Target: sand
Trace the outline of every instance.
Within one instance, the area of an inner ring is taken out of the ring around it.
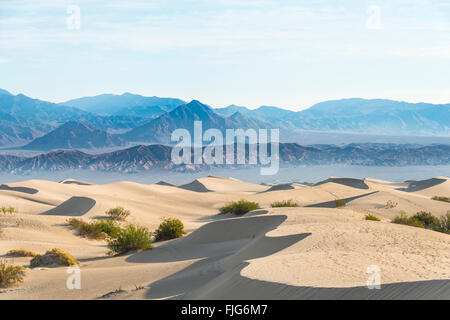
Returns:
[[[395,183],[368,178],[363,180],[333,177],[314,186],[291,184],[267,186],[248,183],[234,179],[209,176],[183,186],[160,183],[149,185],[127,182],[98,185],[71,179],[58,183],[40,180],[6,183],[0,190],[0,204],[19,208],[19,213],[0,215],[3,232],[0,238],[0,256],[15,264],[29,266],[30,258],[13,258],[5,256],[7,250],[24,248],[40,253],[56,247],[69,252],[81,263],[81,290],[70,290],[66,288],[67,267],[52,267],[27,271],[25,282],[18,286],[0,289],[0,299],[431,299],[450,299],[450,235],[391,223],[391,219],[403,211],[411,215],[424,209],[440,217],[450,211],[450,203],[431,200],[432,195],[450,196],[450,180],[444,176],[422,181]],[[105,211],[119,205],[131,210],[130,222],[146,226],[154,231],[164,217],[177,217],[185,224],[187,235],[179,239],[156,243],[153,249],[145,252],[133,252],[117,257],[106,256],[106,242],[81,238],[65,222],[70,216],[90,220],[105,217]],[[263,208],[240,217],[218,214],[222,204],[243,198],[258,202]],[[380,269],[381,290],[369,290],[366,283],[370,274],[366,273],[368,266],[376,266]],[[270,208],[270,202],[289,199],[297,201],[300,206],[293,208]],[[367,221],[363,218],[369,213],[379,216],[381,222]],[[345,208],[335,208],[336,199],[342,199],[348,203]]]

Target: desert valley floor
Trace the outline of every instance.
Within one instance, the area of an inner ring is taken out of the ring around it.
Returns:
[[[230,178],[204,177],[182,187],[163,183],[149,185],[126,182],[98,185],[67,179],[60,183],[38,180],[3,184],[0,188],[0,204],[18,207],[19,213],[0,215],[3,233],[0,239],[0,257],[14,264],[29,266],[30,258],[13,258],[5,256],[7,251],[22,248],[41,253],[56,247],[72,254],[80,263],[82,286],[81,290],[67,290],[66,285],[67,267],[31,268],[20,286],[0,289],[0,299],[325,299],[429,299],[450,299],[450,235],[429,230],[390,223],[402,210],[411,216],[422,209],[440,217],[450,211],[450,203],[432,200],[432,196],[450,196],[450,180],[444,176],[422,181],[399,183],[370,179],[331,178],[315,186],[292,184],[268,186],[248,183]],[[151,250],[111,257],[106,255],[106,242],[82,238],[66,225],[67,218],[76,217],[88,220],[104,216],[107,209],[121,205],[132,211],[128,221],[154,230],[163,218],[176,217],[183,221],[187,234],[179,239],[154,243]],[[258,202],[262,208],[240,217],[219,214],[219,208],[229,201],[244,199]],[[365,286],[369,275],[366,271],[370,265],[380,266],[381,274],[381,290],[370,290]],[[295,199],[301,207],[287,208],[270,208],[272,201]],[[335,199],[344,199],[348,204],[343,208],[335,208]],[[380,222],[364,220],[368,212],[380,218]],[[385,205],[389,202],[398,204],[392,209]]]

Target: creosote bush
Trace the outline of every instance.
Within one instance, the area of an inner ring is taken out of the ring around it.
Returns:
[[[144,250],[151,249],[151,232],[145,227],[141,227],[133,225],[129,225],[121,229],[116,238],[108,239],[108,246],[109,250],[108,255],[115,255],[125,253],[131,250]]]
[[[365,220],[375,221],[379,221],[381,220],[377,217],[371,214],[367,214],[365,217]]]
[[[35,252],[24,249],[15,249],[7,252],[8,257],[9,256],[18,257],[34,257],[38,255]]]
[[[117,207],[110,209],[107,211],[106,212],[107,215],[116,220],[126,220],[126,218],[130,215],[130,211],[123,208],[124,207],[118,206]]]
[[[449,234],[450,232],[450,212],[440,218],[433,216],[430,212],[420,211],[415,214],[414,216],[408,217],[405,212],[401,212],[400,216],[395,217],[392,221],[393,223],[402,224],[415,227],[424,228],[432,230]]]
[[[5,213],[11,214],[20,212],[15,208],[11,206],[7,206],[9,207],[1,207],[0,210],[3,214],[7,214]]]
[[[433,200],[445,202],[450,202],[450,197],[440,196],[433,196],[432,199]]]
[[[161,241],[173,239],[182,237],[184,233],[184,226],[182,222],[178,219],[174,218],[170,218],[166,219],[160,224],[158,228],[154,233],[155,241]]]
[[[44,266],[56,264],[60,265],[65,266],[77,265],[78,263],[75,258],[73,258],[69,253],[57,248],[47,251],[44,255],[38,255],[33,258],[29,264],[33,267],[38,267],[44,265]]]
[[[273,208],[282,207],[299,207],[299,203],[292,199],[291,199],[288,200],[276,201],[270,204],[272,205],[269,205]]]
[[[80,219],[72,218],[67,221],[69,225],[73,228],[78,230],[80,236],[87,237],[93,239],[104,239],[109,237],[116,238],[120,230],[120,226],[115,221],[102,219],[90,222],[86,222]]]
[[[1,259],[0,260],[0,286],[3,287],[8,287],[17,284],[22,283],[26,274],[27,269],[21,266],[8,264],[5,260]]]
[[[255,210],[260,209],[260,207],[258,203],[245,200],[246,199],[242,199],[238,201],[231,202],[219,209],[222,214],[231,213],[238,215],[242,215],[248,212]]]
[[[335,204],[337,208],[340,207],[344,207],[346,206],[346,202],[343,200],[335,200]]]

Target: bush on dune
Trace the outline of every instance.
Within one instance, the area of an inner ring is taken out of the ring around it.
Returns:
[[[117,236],[120,230],[120,226],[115,221],[102,219],[90,222],[86,222],[80,219],[72,218],[67,221],[69,225],[73,228],[78,230],[79,234],[84,237],[88,237],[92,239],[104,239],[109,237],[113,238]]]
[[[77,265],[78,263],[75,258],[73,258],[69,253],[57,248],[47,251],[44,255],[38,255],[33,258],[29,264],[33,267],[38,267],[44,265],[44,266],[56,264],[60,265],[65,266]]]
[[[260,209],[260,207],[258,203],[249,201],[242,199],[236,202],[231,202],[227,204],[221,208],[220,209],[221,214],[232,213],[238,215],[242,215],[251,211],[255,210]]]
[[[401,212],[400,216],[395,217],[392,221],[393,223],[402,224],[415,227],[424,228],[444,233],[450,234],[450,212],[440,218],[433,216],[430,212],[420,211],[413,216],[409,217],[403,212]]]
[[[151,249],[151,234],[149,230],[145,227],[141,227],[133,225],[129,225],[122,229],[121,229],[116,238],[108,239],[108,247],[110,251],[107,255],[112,255],[125,253],[131,250],[144,250]]]
[[[110,209],[107,211],[106,212],[107,215],[113,219],[118,220],[126,220],[127,217],[131,214],[129,210],[127,210],[120,206],[117,206],[117,207]]]
[[[0,211],[4,214],[8,213],[9,214],[18,213],[18,209],[15,208],[11,206],[7,206],[9,207],[1,207]]]
[[[8,257],[9,256],[18,257],[34,257],[38,255],[35,252],[24,249],[15,249],[7,252]]]
[[[1,259],[0,260],[0,286],[4,287],[8,287],[17,284],[22,283],[26,274],[27,269],[21,266],[8,264],[5,260]]]
[[[367,214],[365,217],[365,220],[375,221],[379,221],[381,220],[377,217],[371,214]]]
[[[270,204],[272,208],[283,207],[299,207],[299,203],[292,199],[291,199],[288,200],[276,201]]]
[[[450,197],[440,196],[433,196],[432,199],[433,200],[445,202],[450,202]]]
[[[155,240],[156,241],[161,241],[173,239],[182,237],[184,233],[184,226],[182,222],[178,219],[172,218],[167,218],[169,219],[165,219],[159,226],[158,229],[154,232]]]
[[[341,207],[345,207],[346,206],[346,202],[343,200],[335,200],[335,204],[337,208]]]

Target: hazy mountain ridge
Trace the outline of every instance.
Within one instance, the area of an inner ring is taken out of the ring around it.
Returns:
[[[87,149],[100,148],[124,145],[124,141],[116,135],[112,135],[104,131],[93,128],[86,123],[70,121],[57,128],[44,136],[36,139],[27,145],[23,147],[23,149],[30,150],[43,150],[41,151],[59,149]]]
[[[16,173],[24,173],[35,170],[46,170],[53,171],[73,169],[82,169],[117,172],[134,172],[160,169],[182,171],[194,171],[217,167],[237,168],[243,165],[213,165],[199,164],[176,165],[171,162],[171,155],[172,147],[165,145],[141,145],[113,152],[96,155],[89,154],[75,150],[63,150],[55,151],[28,158],[0,155],[0,170]],[[281,143],[279,149],[281,166],[294,165],[322,165],[337,164],[379,166],[434,165],[450,165],[450,145],[435,145],[425,146],[381,144],[354,144],[341,147],[335,146],[304,146],[294,143]]]
[[[145,97],[128,93],[121,95],[102,95],[71,100],[65,103],[57,104],[27,97],[23,94],[13,95],[5,90],[0,90],[0,146],[16,146],[28,144],[36,138],[40,138],[68,122],[82,122],[97,130],[120,134],[110,139],[116,141],[122,140],[137,143],[169,143],[172,132],[179,128],[185,128],[192,133],[194,121],[202,121],[204,130],[215,128],[220,130],[241,128],[245,129],[280,128],[282,142],[284,137],[294,137],[302,131],[389,135],[450,136],[450,104],[409,103],[379,99],[370,100],[358,98],[321,102],[308,109],[297,112],[269,106],[262,106],[254,110],[234,105],[224,108],[214,109],[195,100],[187,104],[182,100],[173,98]],[[67,105],[68,103],[85,109],[99,111],[106,110],[111,115],[101,115]],[[49,141],[48,145],[54,144],[53,149],[67,146],[58,141],[54,142]],[[105,143],[108,147],[117,143]],[[87,140],[96,140],[94,136]]]
[[[174,98],[146,97],[139,95],[128,93],[121,94],[123,95],[105,94],[90,97],[84,97],[67,101],[59,104],[61,105],[70,106],[94,113],[109,115],[138,115],[153,118],[186,103],[184,100]]]

